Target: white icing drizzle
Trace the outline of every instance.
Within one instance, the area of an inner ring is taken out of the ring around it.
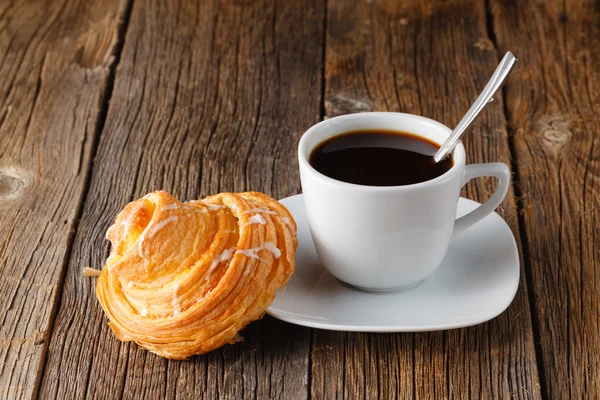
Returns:
[[[114,261],[117,256],[117,254],[115,250],[114,252],[112,248],[111,251],[106,261],[106,264],[109,264]]]
[[[157,224],[149,235],[150,240],[158,231],[159,231],[170,222],[177,222],[178,218],[177,216],[171,216]]]
[[[208,208],[213,211],[216,210],[226,208],[226,206],[217,204],[208,204]]]
[[[140,209],[142,209],[144,205],[143,203],[136,203],[135,207],[131,211],[127,218],[120,221],[120,225],[123,227],[122,238],[125,241],[127,233],[130,229],[132,224],[132,219],[136,216]],[[117,227],[116,223],[109,227],[105,236],[107,240],[110,233]]]
[[[174,210],[179,208],[179,207],[176,203],[173,203],[166,205],[161,208],[161,210]]]
[[[115,227],[114,223],[113,225],[110,226],[107,230],[105,235],[105,239],[108,240],[109,240],[109,235]]]
[[[143,317],[146,317],[148,313],[148,310],[145,308],[144,308],[140,311],[140,315]]]
[[[133,284],[133,283],[132,281],[128,281],[127,283],[127,287],[130,288],[132,288]]]
[[[281,255],[281,250],[275,246],[272,242],[265,242],[263,246],[265,250],[267,250],[274,254],[275,259],[278,259]]]
[[[224,250],[220,255],[214,258],[207,272],[205,280],[209,280],[210,276],[214,270],[221,262],[230,260],[233,255],[236,248],[232,246],[232,248]]]
[[[252,216],[245,225],[256,224],[266,225],[266,220],[259,214],[256,214]]]
[[[173,289],[172,302],[172,306],[174,310],[174,315],[178,315],[181,311],[181,309],[179,299],[177,293],[179,288],[179,284],[178,282],[174,285]]]
[[[151,220],[147,227],[142,233],[138,239],[138,253],[143,260],[147,260],[143,251],[143,243],[147,234],[150,239],[160,230],[166,225],[171,222],[176,222],[179,218],[176,216],[171,216],[162,221],[157,224],[155,228],[153,228],[154,222],[155,221]]]
[[[109,265],[115,262],[119,257],[119,256],[116,252],[112,252],[112,250],[109,256],[106,261],[107,265]]]
[[[281,219],[283,223],[289,226],[293,225],[292,224],[291,220],[287,217],[282,217]]]
[[[127,219],[122,221],[123,230],[122,233],[122,240],[125,240],[127,236],[127,232],[131,229],[132,222],[131,219]]]
[[[266,250],[270,251],[273,255],[276,260],[281,256],[281,251],[271,242],[265,242],[262,246],[254,248],[243,250],[237,250],[234,254],[242,254],[248,257],[260,260],[262,260],[256,253],[261,250]]]
[[[266,208],[252,208],[254,209],[250,209],[243,212],[246,213],[264,213],[270,215],[274,215],[277,213],[273,211]]]
[[[262,260],[256,253],[256,251],[261,250],[261,248],[253,248],[255,249],[242,250],[238,250],[234,253],[237,254],[241,254],[246,256],[250,258],[253,258],[258,260]]]
[[[152,226],[154,222],[152,219],[146,228],[142,233],[138,239],[138,252],[139,256],[143,259],[146,260],[143,250],[143,243],[145,239],[145,236]]]

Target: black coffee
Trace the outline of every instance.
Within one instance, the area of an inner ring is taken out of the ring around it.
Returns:
[[[374,131],[353,131],[335,136],[322,143],[311,152],[308,162],[319,172],[331,178],[349,183],[372,186],[396,186],[414,184],[433,179],[447,172],[453,165],[452,155],[447,157],[438,163],[434,163],[433,156],[440,146],[432,141],[406,132],[394,131],[372,130]]]

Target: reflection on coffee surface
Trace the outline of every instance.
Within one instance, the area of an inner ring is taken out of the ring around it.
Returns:
[[[321,173],[331,178],[345,182],[362,185],[373,186],[397,186],[414,184],[427,181],[442,175],[450,169],[454,163],[451,155],[438,163],[434,162],[433,155],[439,148],[438,144],[426,138],[402,131],[369,130],[349,132],[335,136],[319,144],[311,153],[309,159],[310,165]]]

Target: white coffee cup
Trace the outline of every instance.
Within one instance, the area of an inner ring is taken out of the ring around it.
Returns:
[[[449,128],[438,122],[424,117],[403,113],[369,112],[341,116],[322,121],[306,131],[299,142],[298,153],[301,181],[308,221],[317,252],[325,267],[338,279],[359,289],[375,292],[384,292],[406,290],[415,286],[432,273],[441,263],[453,237],[457,235],[489,214],[501,203],[509,188],[511,174],[504,163],[466,164],[464,145],[460,142],[453,151],[454,165],[449,171],[434,179],[413,185],[382,187],[351,184],[330,178],[315,170],[309,163],[310,154],[318,145],[332,136],[359,130],[394,130],[408,132],[441,143],[452,133]],[[463,217],[455,219],[461,187],[472,178],[492,175],[499,180],[497,189],[487,202]]]

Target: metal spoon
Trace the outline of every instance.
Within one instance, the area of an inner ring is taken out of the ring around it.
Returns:
[[[493,100],[492,97],[507,77],[518,60],[511,52],[507,52],[496,69],[489,81],[483,90],[448,138],[434,155],[434,160],[436,163],[442,160],[448,153],[452,151],[464,133],[467,128],[475,119],[484,107]]]

